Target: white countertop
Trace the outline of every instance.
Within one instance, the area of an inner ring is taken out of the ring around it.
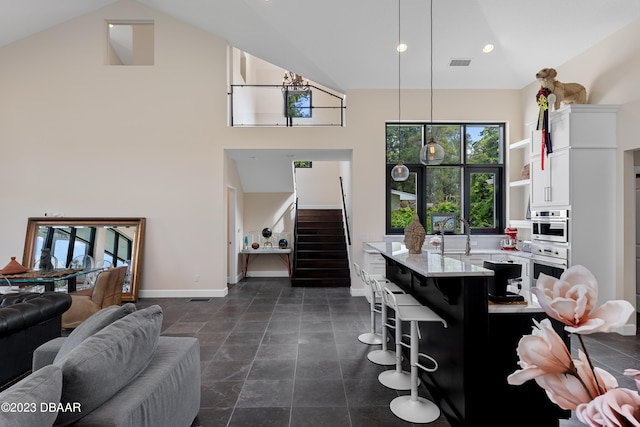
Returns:
[[[482,276],[494,276],[494,271],[468,263],[432,252],[422,250],[422,254],[409,254],[405,245],[397,242],[369,242],[365,244],[370,250],[390,256],[399,263],[426,277],[459,277]],[[524,297],[527,304],[489,304],[488,313],[515,313],[538,312],[543,311],[530,291],[524,289],[520,292]],[[530,253],[515,251],[505,251],[494,249],[472,251],[472,254],[490,254],[507,252],[514,255],[525,256],[530,256]]]
[[[448,257],[444,257],[439,254],[434,252],[424,251],[420,254],[410,254],[404,245],[391,242],[386,243],[382,242],[375,243],[370,241],[367,245],[373,249],[383,254],[391,257],[398,262],[415,272],[426,277],[459,277],[482,276],[493,276],[494,272],[488,269]]]

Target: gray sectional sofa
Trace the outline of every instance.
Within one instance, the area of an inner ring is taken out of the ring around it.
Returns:
[[[200,356],[199,343],[196,338],[160,336],[163,310],[156,305],[137,311],[132,303],[121,306],[112,306],[98,312],[84,322],[67,337],[56,338],[40,346],[34,353],[32,374],[0,394],[0,401],[15,405],[16,411],[0,411],[0,426],[47,426],[58,425],[91,426],[169,427],[190,426],[200,409]]]

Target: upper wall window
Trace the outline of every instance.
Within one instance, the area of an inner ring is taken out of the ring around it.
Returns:
[[[115,21],[107,21],[107,38],[108,42],[107,57],[107,65],[154,65],[154,22],[144,21],[131,22]]]

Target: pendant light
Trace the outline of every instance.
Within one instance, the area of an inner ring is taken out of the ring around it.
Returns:
[[[434,91],[433,84],[433,1],[430,0],[430,107],[429,140],[426,145],[423,146],[420,152],[420,160],[422,164],[429,165],[440,165],[444,159],[444,150],[442,146],[436,143],[433,137],[433,89]]]
[[[398,149],[398,154],[400,153],[401,131],[400,121],[401,119],[401,69],[400,65],[401,59],[401,54],[406,49],[406,45],[402,44],[400,34],[401,24],[401,13],[400,4],[401,0],[398,0],[398,43],[397,47],[398,57],[398,123],[397,127]],[[399,182],[406,181],[410,174],[408,167],[403,164],[399,157],[398,164],[394,166],[391,172],[391,176],[393,180]]]

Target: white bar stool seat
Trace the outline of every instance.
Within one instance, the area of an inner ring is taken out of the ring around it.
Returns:
[[[396,390],[410,390],[412,385],[411,373],[402,369],[402,363],[403,358],[402,353],[402,322],[399,311],[394,308],[397,306],[418,306],[422,307],[422,304],[411,295],[403,294],[394,294],[395,298],[392,302],[387,295],[386,287],[384,287],[382,295],[384,306],[392,308],[395,312],[395,317],[393,321],[395,332],[395,346],[394,359],[391,365],[395,364],[395,370],[387,370],[378,375],[378,379],[381,384],[389,388]],[[418,378],[418,385],[421,383]]]
[[[387,337],[383,339],[382,334],[376,332],[376,315],[381,314],[382,298],[381,293],[375,291],[373,283],[373,279],[371,275],[354,262],[354,268],[358,271],[359,269],[361,278],[369,291],[370,315],[370,331],[362,334],[358,338],[360,342],[370,345],[378,345],[389,340]],[[386,285],[398,292],[403,292],[403,290],[398,286],[389,281],[381,275],[372,276],[384,280]]]
[[[411,326],[410,339],[410,346],[400,341],[402,345],[410,349],[411,382],[410,395],[399,396],[391,401],[390,408],[395,415],[408,422],[415,423],[429,423],[439,418],[440,410],[437,405],[429,400],[418,395],[418,386],[419,382],[418,369],[422,369],[428,372],[434,372],[438,367],[437,361],[424,353],[419,353],[419,343],[420,333],[418,327],[418,322],[440,322],[447,328],[446,321],[426,306],[407,305],[407,306],[399,305],[395,294],[386,290],[383,296],[395,311],[399,321],[409,321]],[[427,358],[434,366],[427,367],[419,363],[419,357]]]
[[[401,330],[401,326],[395,318],[390,318],[387,313],[388,305],[383,296],[384,288],[389,282],[381,283],[378,279],[373,279],[372,284],[374,291],[382,297],[381,306],[382,340],[382,348],[368,353],[367,358],[372,362],[381,365],[396,365],[402,371],[401,367],[402,357],[401,353],[388,349],[387,344],[388,339],[387,334],[387,329]],[[396,293],[396,299],[400,305],[421,305],[413,296],[403,293]],[[404,381],[407,386],[402,388],[408,390],[410,382],[408,372]],[[402,289],[391,283],[402,292]]]

